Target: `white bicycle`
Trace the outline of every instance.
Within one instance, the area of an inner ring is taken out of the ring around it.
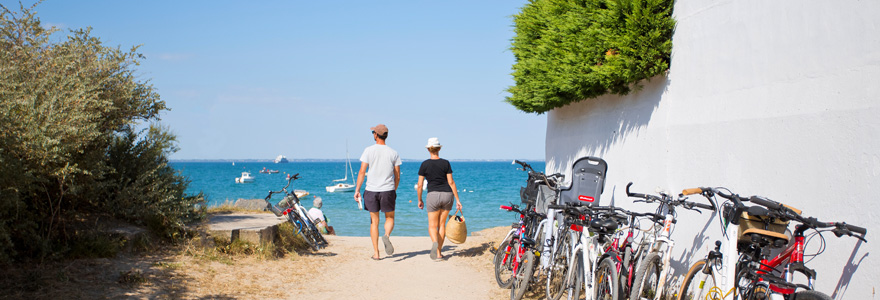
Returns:
[[[665,293],[665,287],[668,275],[671,270],[670,261],[671,255],[670,251],[674,246],[674,242],[670,237],[674,225],[677,221],[675,207],[681,207],[692,210],[696,207],[708,210],[715,210],[714,205],[708,205],[684,200],[683,195],[679,195],[679,200],[663,192],[658,192],[659,196],[636,193],[630,192],[631,182],[626,186],[626,192],[629,197],[640,198],[645,200],[634,200],[634,202],[641,202],[650,203],[659,202],[659,206],[655,215],[652,228],[648,230],[639,244],[635,259],[639,260],[635,279],[633,280],[631,292],[629,296],[629,300],[661,299]]]

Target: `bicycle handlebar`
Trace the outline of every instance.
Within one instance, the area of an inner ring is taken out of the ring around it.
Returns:
[[[727,194],[716,188],[699,187],[682,190],[682,195],[701,194],[708,198],[717,195],[734,202],[736,206],[748,210],[743,203],[745,201],[770,209],[768,213],[777,217],[798,221],[808,228],[813,228],[817,229],[824,228],[835,228],[833,231],[836,236],[840,237],[844,235],[854,236],[852,232],[862,235],[856,237],[863,241],[867,242],[864,238],[867,232],[866,228],[840,222],[822,222],[813,217],[805,217],[801,215],[802,211],[794,207],[759,196],[752,196],[747,199],[743,199],[738,195],[733,193]]]
[[[514,159],[513,164],[518,164],[522,166],[524,171],[534,171],[532,167],[527,163],[522,161],[516,160],[515,161]]]
[[[709,210],[713,210],[715,209],[714,206],[705,204],[687,201],[684,201],[686,207],[688,206],[701,208],[704,209]]]
[[[293,181],[299,179],[299,173],[296,173],[288,178],[287,180],[287,184],[280,190],[276,191],[271,191],[270,189],[269,193],[265,199],[268,201],[271,197],[273,194],[280,193],[285,193],[292,182]]]
[[[630,192],[630,188],[633,183],[631,181],[626,187],[626,192],[629,197],[643,198],[649,203],[654,201],[658,201],[666,204],[672,206],[680,205],[688,209],[693,210],[693,207],[696,207],[708,210],[715,210],[714,204],[710,205],[687,201],[683,201],[685,199],[673,200],[671,196],[658,197],[658,196],[636,193]],[[702,189],[696,188],[698,189],[690,189],[684,190],[681,196],[687,195],[694,194],[702,192]],[[685,193],[685,191],[690,191],[692,193]]]
[[[656,201],[662,201],[663,199],[659,197],[652,195],[643,194],[639,193],[634,193],[630,192],[630,187],[632,186],[633,182],[629,182],[626,187],[626,192],[627,196],[631,197],[642,198],[649,202]]]

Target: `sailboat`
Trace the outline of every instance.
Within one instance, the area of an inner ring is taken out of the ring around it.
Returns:
[[[329,186],[325,187],[327,192],[349,192],[354,191],[355,187],[354,184],[348,184],[348,177],[350,173],[352,176],[352,181],[354,181],[353,170],[350,160],[348,151],[347,146],[346,142],[346,166],[350,171],[345,173],[345,177],[342,179],[337,179],[332,182],[339,182]]]

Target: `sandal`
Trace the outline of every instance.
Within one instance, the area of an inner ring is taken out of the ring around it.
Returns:
[[[430,250],[430,258],[434,260],[435,260],[439,257],[438,256],[437,250],[438,244],[437,242],[433,242],[431,247]]]
[[[382,237],[385,249],[385,251],[387,255],[391,255],[394,253],[394,249],[392,244],[391,243],[389,238],[387,235],[383,235]]]

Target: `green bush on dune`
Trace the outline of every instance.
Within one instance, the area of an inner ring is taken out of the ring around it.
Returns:
[[[203,216],[197,205],[204,200],[202,195],[188,196],[183,193],[189,181],[168,165],[168,155],[177,150],[175,137],[169,129],[156,124],[160,113],[167,108],[149,82],[137,79],[134,68],[143,57],[135,47],[128,51],[104,46],[99,38],[91,36],[89,29],[71,30],[64,40],[54,42],[56,29],[43,28],[32,7],[13,11],[0,4],[0,263],[30,258],[44,259],[68,255],[76,242],[88,236],[100,220],[119,219],[148,227],[160,236],[173,239],[179,237],[185,223],[197,220]],[[148,129],[136,130],[137,124],[152,124]]]

